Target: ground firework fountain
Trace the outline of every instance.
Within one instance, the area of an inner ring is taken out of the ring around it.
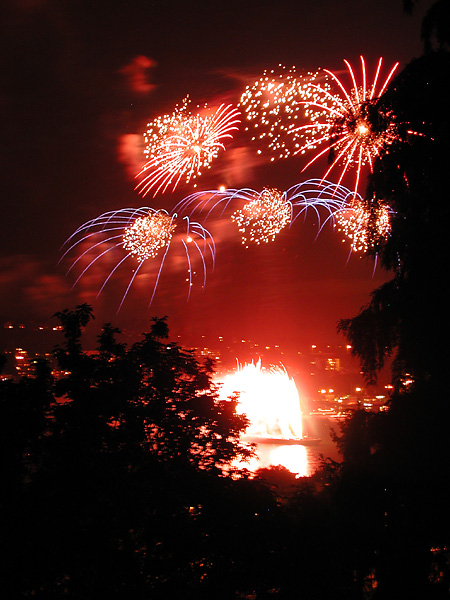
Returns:
[[[289,377],[284,367],[271,367],[265,370],[261,366],[261,361],[237,366],[236,371],[224,377],[221,395],[227,397],[236,392],[239,393],[239,400],[238,411],[246,414],[250,421],[246,436],[260,442],[266,440],[273,442],[295,442],[300,443],[302,438],[302,428],[300,404],[298,392],[293,379]]]

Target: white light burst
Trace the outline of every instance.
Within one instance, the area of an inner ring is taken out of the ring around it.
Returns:
[[[242,235],[242,242],[247,248],[249,242],[259,244],[273,241],[278,233],[291,222],[292,214],[292,206],[290,202],[286,201],[286,194],[275,189],[265,188],[251,200],[244,205],[242,209],[236,210],[231,216],[231,220],[237,224],[239,231]]]
[[[128,227],[124,230],[123,239],[123,248],[133,256],[135,256],[139,262],[151,258],[155,258],[160,250],[170,243],[174,231],[176,227],[171,216],[164,211],[149,211],[148,215],[144,217],[139,217]]]
[[[218,157],[220,150],[225,150],[224,140],[232,138],[232,131],[238,129],[240,111],[229,105],[222,105],[215,111],[205,105],[201,111],[193,113],[189,110],[190,100],[187,96],[173,112],[156,118],[148,124],[144,139],[146,146],[144,153],[147,161],[137,177],[143,176],[137,188],[144,196],[153,190],[153,197],[160,191],[164,193],[170,185],[173,191],[182,179],[187,183],[201,175],[203,169],[209,169],[213,160]]]
[[[288,68],[280,64],[278,70],[273,69],[264,71],[263,76],[245,89],[238,106],[243,112],[246,124],[245,131],[252,131],[252,141],[258,144],[258,154],[262,154],[266,150],[272,154],[271,161],[286,158],[299,151],[300,145],[299,140],[304,140],[304,133],[298,130],[299,120],[304,120],[304,102],[313,102],[320,97],[314,86],[318,83],[319,72],[303,75],[297,74],[295,67]],[[321,74],[321,89],[328,90],[327,75]]]
[[[237,391],[239,395],[237,411],[247,416],[250,422],[245,434],[247,437],[286,439],[302,439],[302,428],[300,404],[298,392],[294,381],[287,373],[284,367],[272,367],[268,369],[262,369],[260,359],[256,364],[252,363],[242,365],[238,364],[236,371],[224,377],[221,390],[221,398],[231,397]]]
[[[369,249],[375,247],[377,243],[385,239],[390,235],[391,229],[391,210],[386,205],[379,203],[375,206],[367,208],[361,201],[356,201],[351,207],[336,213],[336,228],[350,240],[352,250],[358,252],[366,253]]]
[[[326,179],[333,168],[338,165],[342,166],[341,174],[337,183],[340,184],[347,170],[352,167],[356,168],[354,191],[357,192],[362,167],[367,164],[372,171],[374,160],[381,151],[398,139],[399,131],[397,120],[393,112],[380,107],[377,100],[383,95],[397,68],[398,62],[393,66],[383,82],[379,84],[382,62],[382,58],[379,59],[372,83],[368,83],[364,58],[361,56],[361,77],[358,85],[353,68],[348,61],[344,60],[348,70],[352,84],[350,88],[346,88],[338,76],[325,68],[323,72],[328,77],[333,86],[311,83],[311,99],[302,101],[305,107],[305,115],[310,123],[298,127],[293,133],[298,136],[302,134],[306,137],[296,153],[304,153],[308,150],[324,146],[303,169],[303,171],[324,155],[328,154],[330,166],[322,178]]]

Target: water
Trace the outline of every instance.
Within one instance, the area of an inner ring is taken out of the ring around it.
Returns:
[[[323,416],[303,416],[303,432],[310,437],[320,438],[321,442],[317,445],[306,446],[302,445],[291,445],[260,443],[256,448],[257,457],[250,462],[247,467],[251,471],[272,466],[281,465],[299,476],[310,476],[320,467],[321,456],[338,461],[340,458],[337,449],[330,436],[331,427],[339,434],[339,428],[336,420]]]

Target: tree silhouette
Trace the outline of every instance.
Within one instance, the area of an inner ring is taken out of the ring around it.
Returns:
[[[447,598],[449,594],[450,523],[448,515],[449,495],[445,479],[450,467],[450,448],[447,426],[450,415],[446,377],[448,356],[443,344],[450,334],[450,318],[446,294],[443,290],[445,269],[450,257],[447,239],[447,230],[450,207],[447,198],[447,172],[450,156],[448,143],[450,130],[446,76],[450,71],[450,55],[441,45],[439,52],[429,51],[422,57],[411,62],[393,82],[382,101],[397,117],[404,128],[402,139],[376,160],[367,195],[387,203],[394,210],[391,236],[374,247],[384,266],[392,272],[392,279],[372,293],[371,301],[353,318],[342,320],[338,328],[346,334],[369,382],[373,382],[380,368],[391,358],[394,389],[386,413],[375,415],[354,414],[346,425],[339,442],[344,453],[344,462],[334,483],[334,498],[343,497],[345,501],[346,528],[349,532],[357,522],[357,514],[369,532],[360,552],[368,561],[360,564],[359,577],[366,580],[371,572],[376,586],[371,590],[374,598],[392,598],[413,595],[429,598]],[[347,513],[355,497],[360,499],[352,517]],[[369,515],[379,525],[374,529],[370,527]],[[435,11],[442,8],[438,2]]]
[[[408,130],[415,131],[419,135],[410,135],[408,143],[396,143],[377,161],[370,183],[368,196],[382,199],[393,209],[392,232],[389,238],[375,248],[383,265],[393,271],[393,279],[372,294],[372,301],[354,318],[341,321],[339,327],[347,335],[353,346],[354,353],[359,357],[368,380],[373,381],[379,369],[390,355],[394,356],[394,381],[397,386],[407,372],[417,380],[426,380],[439,375],[445,367],[446,357],[441,351],[440,340],[450,332],[447,304],[442,290],[443,280],[443,268],[449,258],[448,245],[445,240],[450,207],[445,199],[448,195],[446,173],[449,158],[448,143],[450,128],[447,105],[446,74],[450,68],[450,54],[440,52],[430,54],[413,61],[394,81],[384,100]]]
[[[67,375],[54,383],[42,362],[37,365],[36,377],[18,383],[4,382],[0,385],[3,413],[3,448],[7,466],[1,472],[6,488],[2,498],[3,513],[8,519],[2,530],[9,557],[3,587],[7,596],[94,598],[105,594],[113,598],[168,597],[183,590],[184,597],[221,597],[211,590],[223,569],[222,561],[228,561],[232,570],[231,510],[237,516],[242,510],[236,505],[233,460],[247,457],[250,451],[239,443],[239,436],[248,423],[245,417],[236,413],[236,400],[220,400],[211,378],[211,363],[200,364],[192,353],[169,341],[166,319],[153,319],[150,332],[129,348],[115,339],[119,331],[107,323],[98,337],[98,351],[86,354],[81,343],[82,331],[92,317],[91,307],[86,305],[56,313],[63,327],[66,343],[55,350],[55,356]],[[212,511],[219,521],[223,493],[230,497],[229,513],[216,535],[211,534],[216,525],[206,516]],[[253,494],[250,509],[257,513],[256,505],[274,505],[269,493],[265,500]],[[238,578],[242,586],[242,569]]]

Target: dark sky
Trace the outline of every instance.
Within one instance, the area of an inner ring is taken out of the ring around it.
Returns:
[[[141,331],[146,330],[151,315],[168,315],[171,331],[193,344],[201,333],[212,339],[220,335],[252,338],[268,344],[335,343],[337,319],[353,315],[368,300],[370,291],[387,276],[378,268],[373,276],[373,261],[353,255],[347,262],[349,247],[332,228],[324,231],[315,242],[317,226],[312,217],[279,236],[275,243],[246,250],[224,225],[216,230],[217,256],[215,272],[209,271],[205,293],[194,286],[190,301],[186,304],[186,284],[176,256],[165,266],[152,307],[148,308],[152,288],[148,277],[134,283],[119,315],[115,313],[128,281],[122,276],[113,277],[97,301],[95,295],[110,269],[97,267],[72,290],[73,277],[65,275],[68,264],[58,264],[61,243],[82,223],[110,210],[147,205],[168,209],[193,190],[192,185],[179,186],[175,193],[143,198],[134,190],[136,166],[142,159],[142,135],[147,121],[162,112],[168,112],[189,93],[195,103],[237,102],[242,91],[266,70],[280,63],[306,71],[322,67],[344,73],[344,57],[356,66],[362,53],[372,73],[380,55],[387,67],[399,60],[401,67],[421,53],[420,21],[430,2],[421,2],[413,18],[403,13],[401,0],[345,1],[228,0],[224,2],[153,0],[3,0],[1,11],[0,109],[2,232],[0,239],[0,320],[22,322],[47,319],[56,311],[86,301],[92,303],[98,320]],[[321,175],[320,167],[302,175],[302,159],[294,158],[273,164],[255,164],[254,149],[238,134],[227,150],[198,182],[198,189],[212,189],[220,185],[261,189],[266,186],[285,189],[310,177]]]

